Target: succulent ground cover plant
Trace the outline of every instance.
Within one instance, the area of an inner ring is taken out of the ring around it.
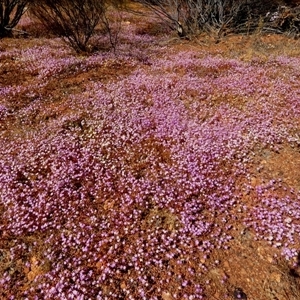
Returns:
[[[286,38],[263,37],[259,38],[234,37],[217,45],[200,39],[197,43],[172,41],[166,46],[163,29],[159,36],[147,34],[148,22],[141,17],[128,15],[120,35],[118,55],[101,52],[86,56],[76,55],[58,39],[43,38],[21,41],[2,40],[0,46],[0,129],[0,296],[4,299],[237,299],[299,299],[300,177],[299,127],[300,101],[298,40],[288,47]],[[233,40],[237,46],[231,49]]]

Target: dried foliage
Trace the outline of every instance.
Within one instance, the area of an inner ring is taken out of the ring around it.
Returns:
[[[275,13],[271,14],[267,14],[266,17],[264,29],[266,31],[280,33],[286,32],[289,36],[295,37],[299,37],[300,33],[300,6],[292,8],[285,6],[281,6]]]
[[[67,0],[58,1],[54,0],[44,0],[42,1],[37,1],[34,3],[32,11],[33,15],[37,17],[49,31],[64,38],[66,42],[72,46],[77,52],[83,51],[85,52],[89,50],[88,43],[95,32],[95,29],[97,25],[101,24],[103,28],[110,32],[109,22],[106,13],[110,5],[116,6],[116,3],[111,2],[104,0],[83,0],[85,1],[77,0],[73,1]]]
[[[23,14],[24,14],[28,0],[0,0],[0,38],[6,37],[11,35],[13,29],[18,23]]]
[[[242,0],[243,1],[233,0],[137,0],[142,4],[154,11],[158,16],[170,22],[172,27],[178,31],[179,36],[184,37],[191,34],[196,34],[200,32],[214,33],[219,37],[230,32],[239,33],[250,33],[261,29],[265,31],[273,31],[281,33],[286,31],[299,32],[299,13],[296,7],[292,9],[284,6],[279,5],[285,2],[274,1]]]

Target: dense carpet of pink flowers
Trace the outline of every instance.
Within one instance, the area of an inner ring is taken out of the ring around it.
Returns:
[[[216,249],[227,249],[233,237],[232,233],[236,223],[240,222],[255,232],[257,239],[265,240],[275,247],[290,261],[297,256],[300,230],[300,192],[285,185],[278,178],[258,187],[251,186],[251,163],[262,149],[279,152],[283,145],[297,146],[300,110],[299,59],[282,56],[270,58],[266,61],[255,59],[245,62],[203,52],[190,51],[186,52],[173,51],[154,45],[154,38],[150,36],[137,36],[129,31],[121,38],[131,35],[120,47],[118,55],[98,53],[90,56],[75,56],[57,40],[51,40],[48,45],[0,53],[0,60],[13,59],[28,81],[11,85],[0,85],[0,149],[0,231],[2,241],[0,259],[8,266],[0,277],[0,295],[6,299],[159,299],[166,289],[176,299],[204,299],[205,274],[209,268],[218,263],[201,263]],[[81,74],[106,65],[113,69],[116,64],[131,67],[133,71],[114,80],[92,80],[81,83],[81,92],[63,94],[65,109],[63,113],[52,112],[56,99],[43,92],[53,80]],[[15,272],[18,263],[36,272],[29,279],[25,272]],[[244,193],[252,193],[254,205],[243,203]],[[14,101],[19,98],[27,99],[26,105],[15,106]],[[137,48],[128,52],[129,42],[135,44]],[[285,188],[280,197],[275,192]]]

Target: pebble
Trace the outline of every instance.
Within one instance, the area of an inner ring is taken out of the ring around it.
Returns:
[[[163,291],[161,297],[162,295],[162,299],[165,300],[173,300],[173,298],[171,294],[169,294],[171,293],[167,291]]]

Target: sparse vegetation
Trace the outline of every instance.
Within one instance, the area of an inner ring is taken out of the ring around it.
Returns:
[[[178,33],[180,37],[184,37],[192,35],[196,35],[202,32],[220,37],[229,33],[240,33],[247,34],[252,33],[259,28],[265,32],[276,32],[278,33],[287,32],[294,35],[299,35],[299,9],[283,6],[283,1],[271,1],[245,0],[243,1],[233,0],[156,0],[137,0],[151,10],[160,18],[167,21]]]
[[[91,50],[88,43],[95,32],[96,27],[100,26],[108,32],[112,46],[115,46],[115,42],[111,28],[110,21],[107,15],[110,6],[114,6],[115,10],[121,3],[121,1],[93,0],[78,0],[74,1],[66,0],[59,1],[53,0],[34,1],[30,12],[39,19],[43,24],[47,30],[61,37],[78,52],[82,51],[87,52]]]

